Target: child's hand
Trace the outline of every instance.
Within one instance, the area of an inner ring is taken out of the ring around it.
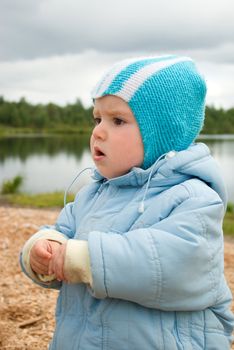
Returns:
[[[41,239],[36,242],[33,246],[30,252],[30,263],[31,267],[35,272],[39,274],[48,275],[49,273],[49,263],[52,256],[52,255],[60,245],[60,243],[54,241],[50,241],[45,239]]]
[[[64,274],[64,265],[66,250],[66,243],[62,244],[60,244],[60,245],[56,251],[53,251],[49,264],[49,271],[48,269],[49,274],[55,274],[57,280],[60,281],[66,281],[66,278]]]

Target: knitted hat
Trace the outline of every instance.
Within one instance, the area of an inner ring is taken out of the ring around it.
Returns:
[[[92,93],[92,98],[95,99],[107,95],[114,95],[119,97],[128,103],[138,123],[141,134],[144,147],[144,160],[142,166],[145,169],[151,166],[156,160],[161,155],[172,150],[178,151],[186,149],[197,137],[203,125],[205,104],[206,86],[205,82],[197,70],[193,61],[189,57],[170,56],[148,57],[144,57],[121,61],[112,67],[97,84]]]

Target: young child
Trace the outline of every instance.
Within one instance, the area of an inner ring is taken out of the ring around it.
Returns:
[[[46,227],[35,234],[26,242],[21,255],[22,270],[35,282],[44,287],[60,289],[56,313],[56,330],[50,346],[51,350],[191,350],[230,349],[234,320],[230,310],[231,294],[224,276],[222,223],[227,202],[225,188],[219,170],[206,145],[194,142],[202,127],[204,119],[206,85],[190,57],[162,56],[126,60],[114,65],[99,82],[93,92],[95,126],[92,133],[90,145],[96,168],[93,174],[93,182],[78,193],[73,204],[69,203],[62,211],[54,227]]]

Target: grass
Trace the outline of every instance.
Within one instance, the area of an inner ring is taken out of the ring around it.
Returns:
[[[1,198],[0,203],[11,205],[22,206],[20,207],[41,208],[48,208],[57,207],[62,208],[63,206],[64,193],[60,192],[52,192],[54,193],[49,193],[31,194],[33,195],[22,193],[14,194],[2,195]],[[68,194],[67,197],[67,202],[70,202],[74,200],[74,194]]]
[[[229,213],[227,212],[224,219],[223,227],[225,235],[233,236],[234,238],[234,213]]]
[[[234,203],[228,203],[226,214],[224,220],[223,226],[224,232],[226,235],[233,236],[234,238]]]
[[[41,208],[63,208],[63,198],[64,194],[61,192],[54,192],[52,193],[48,193],[34,194],[32,195],[21,193],[2,195],[0,197],[0,204],[4,205],[4,204],[20,206],[20,207]],[[223,226],[225,235],[228,235],[234,237],[234,204],[229,203],[227,209],[226,215],[225,216]],[[68,194],[67,198],[67,202],[70,202],[74,200],[74,194]]]
[[[23,177],[19,175],[17,176],[16,176],[12,179],[4,181],[2,185],[2,191],[1,189],[2,194],[14,194],[18,192],[21,185],[22,185],[23,181]]]

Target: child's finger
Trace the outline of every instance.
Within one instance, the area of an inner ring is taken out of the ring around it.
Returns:
[[[30,262],[31,266],[32,264],[39,267],[43,268],[47,268],[47,270],[49,265],[48,260],[43,260],[35,259],[34,257],[30,257]]]
[[[42,274],[48,274],[48,266],[43,265],[37,262],[38,261],[33,261],[33,259],[30,263],[32,270],[37,273]]]
[[[60,258],[59,256],[54,262],[54,264],[52,264],[52,268],[51,270],[55,275],[58,281],[63,281],[64,279],[63,266],[63,262]]]
[[[48,273],[51,274],[55,274],[57,280],[62,281],[66,280],[65,279],[64,272],[64,258],[66,246],[65,245],[57,244],[52,248],[54,248],[53,251],[51,258],[49,262]]]
[[[39,241],[35,243],[32,249],[32,254],[36,255],[35,256],[47,259],[50,259],[51,255],[51,249],[48,241],[44,240],[39,240]]]
[[[48,266],[49,264],[49,260],[51,259],[40,257],[39,257],[36,255],[32,253],[30,253],[30,262],[34,261],[35,262],[39,262],[37,263],[45,266]]]
[[[49,276],[50,275],[54,274],[53,262],[51,259],[49,262],[48,271]]]
[[[45,241],[37,241],[34,246],[31,250],[30,255],[30,264],[33,270],[37,273],[44,274],[48,274],[48,271],[49,261],[51,257],[51,253],[50,253],[46,250],[47,244],[47,242]]]
[[[58,280],[63,281],[65,279],[63,271],[63,268],[60,264],[58,272]]]

